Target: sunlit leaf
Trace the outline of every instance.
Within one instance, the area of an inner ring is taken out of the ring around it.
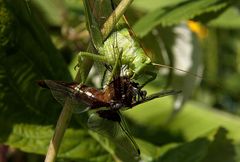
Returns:
[[[223,128],[220,128],[216,134],[215,133],[214,139],[209,146],[208,150],[208,154],[206,156],[202,161],[203,162],[210,162],[208,161],[215,162],[227,162],[225,161],[231,162],[235,162],[234,157],[235,159],[236,153],[233,142],[233,140],[228,139],[227,136],[227,130]]]
[[[15,124],[23,123],[34,124],[51,124],[56,121],[60,108],[57,104],[56,105],[50,94],[43,91],[36,85],[36,80],[47,78],[52,78],[70,80],[70,75],[63,60],[51,42],[48,35],[42,27],[32,16],[28,11],[24,1],[17,1],[14,3],[5,3],[1,1],[1,7],[5,9],[4,11],[6,16],[1,18],[1,19],[8,18],[7,16],[12,16],[12,22],[7,25],[11,29],[9,34],[14,36],[15,39],[12,39],[1,48],[0,55],[0,89],[1,87],[0,96],[0,128],[1,132],[0,137],[1,141],[5,141],[11,134],[11,131]]]
[[[225,128],[229,131],[229,137],[235,141],[237,141],[240,139],[240,135],[237,130],[240,129],[240,118],[236,116],[230,114],[215,110],[206,107],[202,104],[195,102],[189,102],[184,106],[183,111],[180,112],[172,122],[166,125],[166,121],[171,111],[171,101],[169,97],[163,97],[165,98],[156,99],[152,101],[138,106],[130,111],[125,112],[137,125],[141,125],[140,129],[145,129],[147,133],[149,131],[155,132],[156,136],[158,135],[158,140],[163,140],[160,138],[165,135],[163,133],[160,137],[157,133],[159,129],[166,130],[170,131],[172,135],[179,136],[186,140],[191,140],[208,133],[220,127],[221,126]],[[149,93],[154,91],[152,89],[148,89]]]
[[[230,29],[240,29],[240,13],[239,9],[235,7],[230,7],[232,8],[229,8],[221,15],[216,19],[212,20],[207,24],[213,27],[223,28]]]
[[[162,162],[176,162],[180,161],[189,162],[201,162],[204,157],[207,153],[208,150],[207,150],[209,142],[208,140],[203,138],[200,138],[195,140],[181,145],[175,148],[171,149],[162,156],[159,161]]]
[[[168,26],[170,25],[174,25],[181,22],[182,21],[194,18],[195,17],[208,12],[215,12],[219,10],[223,9],[228,5],[228,1],[214,0],[197,0],[193,1],[186,1],[179,3],[175,5],[165,7],[161,7],[149,13],[139,20],[134,26],[134,31],[141,37],[145,36],[145,35],[158,25]]]
[[[15,125],[6,143],[7,144],[13,147],[19,148],[23,151],[34,153],[42,154],[46,154],[46,151],[50,140],[54,132],[52,126],[41,126],[35,125],[19,124]],[[107,155],[107,154],[98,143],[97,141],[93,140],[91,136],[83,129],[68,129],[66,132],[65,137],[61,145],[59,153],[59,157],[75,159],[83,159],[87,160],[89,158],[95,158],[99,156]]]
[[[63,23],[64,17],[64,12],[66,12],[66,8],[65,8],[63,0],[58,0],[44,1],[38,0],[30,1],[26,0],[26,3],[28,3],[30,11],[33,10],[35,10],[35,8],[39,10],[38,12],[41,12],[41,14],[47,23],[53,26],[59,26]],[[33,13],[36,11],[32,11]]]
[[[42,17],[49,22],[49,26],[58,26],[58,35],[60,35],[61,22],[64,17],[63,13],[68,9],[82,16],[83,8],[78,0],[62,1],[39,1],[17,0],[13,2],[9,0],[0,0],[0,133],[0,142],[29,153],[45,154],[54,131],[54,127],[62,107],[54,100],[50,92],[37,86],[36,80],[43,79],[49,79],[69,81],[72,79],[63,59],[50,40],[50,34],[45,31],[40,22]],[[162,162],[187,161],[191,162],[204,161],[228,162],[239,161],[240,157],[239,138],[240,118],[202,104],[203,100],[209,100],[214,101],[215,97],[210,92],[216,95],[217,88],[208,91],[207,95],[198,94],[200,99],[187,103],[184,109],[170,123],[165,124],[171,112],[172,101],[168,97],[157,99],[134,108],[126,112],[131,130],[137,139],[136,141],[140,149],[143,162],[157,161]],[[157,55],[162,48],[159,44],[170,49],[176,43],[174,37],[169,37],[169,32],[173,32],[173,25],[177,25],[181,22],[190,19],[206,22],[212,29],[208,31],[210,37],[203,43],[208,46],[205,65],[209,71],[208,77],[214,76],[214,83],[219,80],[225,85],[221,89],[225,103],[239,106],[238,82],[239,78],[239,49],[234,49],[239,46],[238,31],[229,31],[225,29],[239,29],[239,10],[237,5],[233,7],[235,1],[219,0],[197,0],[193,1],[187,0],[153,0],[150,4],[148,0],[134,1],[133,7],[140,15],[148,12],[146,16],[139,20],[135,27],[137,34],[142,37],[147,36],[145,40],[148,44],[155,60],[160,62],[165,59]],[[66,161],[112,162],[120,157],[115,157],[111,145],[108,145],[108,140],[99,135],[79,126],[76,121],[81,123],[88,118],[87,114],[82,114],[72,120],[71,127],[67,130],[60,148],[59,157]],[[178,85],[173,89],[194,89],[189,85],[194,84],[186,77],[182,77],[186,81],[184,86],[179,86],[181,81],[175,78]],[[186,53],[186,46],[179,44],[184,50],[177,48],[176,53],[182,56]],[[236,73],[222,80],[217,74],[229,73],[229,71]],[[149,94],[160,91],[159,87],[150,87],[147,88]],[[167,31],[160,26],[150,35],[146,35],[158,25],[167,26]],[[189,47],[195,47],[195,41],[189,41]],[[203,49],[198,45],[195,52],[199,52]],[[222,65],[229,67],[222,71]],[[185,42],[181,36],[180,43]],[[70,67],[72,71],[76,63]],[[189,61],[196,66],[195,61]],[[170,58],[170,63],[174,58]],[[81,44],[80,40],[77,45]]]
[[[140,1],[134,1],[132,5],[132,6],[145,11],[145,10],[147,11],[151,11],[160,7],[165,7],[175,5],[179,3],[186,1],[184,0],[170,0],[172,1],[166,0],[160,0],[162,1],[156,0],[152,0],[150,4],[148,0],[142,0]],[[146,5],[147,4],[149,5]]]

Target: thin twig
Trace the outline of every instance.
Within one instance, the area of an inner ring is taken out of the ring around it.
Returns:
[[[65,132],[71,119],[73,111],[73,107],[71,105],[67,100],[63,108],[59,118],[57,122],[54,134],[51,140],[49,145],[47,154],[45,160],[45,162],[54,162],[56,159],[59,148]],[[133,0],[122,0],[115,10],[110,16],[106,22],[105,22],[101,31],[104,39],[105,38],[110,34],[110,33],[115,26],[116,24],[123,15],[126,10]],[[77,76],[75,77],[75,81],[79,82],[81,79],[79,75],[80,73],[78,69]],[[115,21],[115,22],[113,21],[114,19]]]
[[[55,130],[55,132],[50,142],[47,154],[45,160],[45,162],[54,162],[56,159],[59,148],[63,137],[66,129],[67,129],[69,123],[71,119],[73,108],[69,103],[68,100],[65,103],[65,104],[59,117]]]
[[[104,40],[106,39],[113,29],[117,23],[123,15],[126,10],[130,5],[133,1],[134,0],[122,0],[117,7],[112,13],[103,25],[102,29],[101,30],[102,35]]]

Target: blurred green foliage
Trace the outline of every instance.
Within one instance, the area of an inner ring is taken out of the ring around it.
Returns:
[[[183,89],[183,96],[182,105],[186,103],[182,110],[169,119],[171,114],[174,101],[169,97],[146,103],[126,112],[129,126],[140,147],[144,161],[172,162],[236,162],[240,161],[240,136],[239,132],[240,126],[240,90],[239,86],[240,76],[240,8],[239,2],[226,0],[197,0],[193,1],[179,0],[150,0],[136,0],[128,10],[126,14],[129,21],[149,56],[157,63],[167,64],[181,69],[177,64],[181,58],[186,58],[182,69],[203,76],[202,80],[187,73],[178,74],[177,70],[160,69],[158,78],[146,87],[149,94],[159,91],[167,85],[175,89]],[[28,153],[45,154],[61,108],[53,99],[50,92],[42,90],[35,84],[35,80],[44,79],[64,80],[69,81],[75,76],[76,54],[80,51],[85,51],[90,38],[85,26],[84,11],[81,1],[77,0],[51,0],[47,1],[37,0],[32,1],[18,0],[13,2],[9,0],[0,0],[0,139],[1,143]],[[76,116],[67,131],[59,153],[59,161],[84,161],[99,162],[113,161],[112,157],[99,142],[100,140],[76,123],[82,116]],[[187,21],[192,19],[199,30],[197,32]],[[184,67],[188,64],[192,65],[190,69]],[[37,157],[34,161],[41,161]],[[189,53],[188,57],[183,55]]]

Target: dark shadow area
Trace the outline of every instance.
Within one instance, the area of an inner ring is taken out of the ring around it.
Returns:
[[[161,162],[236,162],[235,160],[236,152],[233,143],[233,141],[227,138],[227,130],[224,128],[220,127],[216,133],[214,137],[214,138],[213,142],[206,138],[198,138],[190,142],[185,143],[168,151],[161,157],[156,161]]]
[[[183,136],[180,132],[176,134],[171,133],[167,128],[161,127],[158,128],[160,129],[152,129],[149,127],[141,125],[136,124],[130,120],[128,118],[127,123],[130,129],[132,127],[131,132],[135,138],[136,137],[152,143],[159,146],[169,143],[174,143],[183,142],[185,141]]]

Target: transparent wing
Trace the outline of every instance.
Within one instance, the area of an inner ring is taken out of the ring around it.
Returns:
[[[115,144],[116,148],[115,149],[115,153],[125,161],[130,161],[132,162],[141,160],[140,159],[140,151],[132,136],[130,134],[126,124],[122,115],[118,112],[113,111],[109,110],[101,110],[91,114],[88,120],[88,127],[92,130],[106,137]]]
[[[166,91],[155,93],[146,97],[146,98],[140,100],[132,104],[132,107],[136,106],[143,103],[150,101],[154,99],[167,96],[172,95],[176,95],[182,92],[180,91],[182,90],[170,90]]]
[[[67,99],[69,103],[70,103],[74,110],[74,113],[81,113],[86,111],[90,109],[87,105],[82,102],[80,101],[82,100],[77,99],[73,92],[74,90],[69,87],[65,86],[62,84],[55,81],[49,80],[44,80],[44,81],[49,89],[50,88],[52,94],[55,99],[56,99],[63,107]]]

